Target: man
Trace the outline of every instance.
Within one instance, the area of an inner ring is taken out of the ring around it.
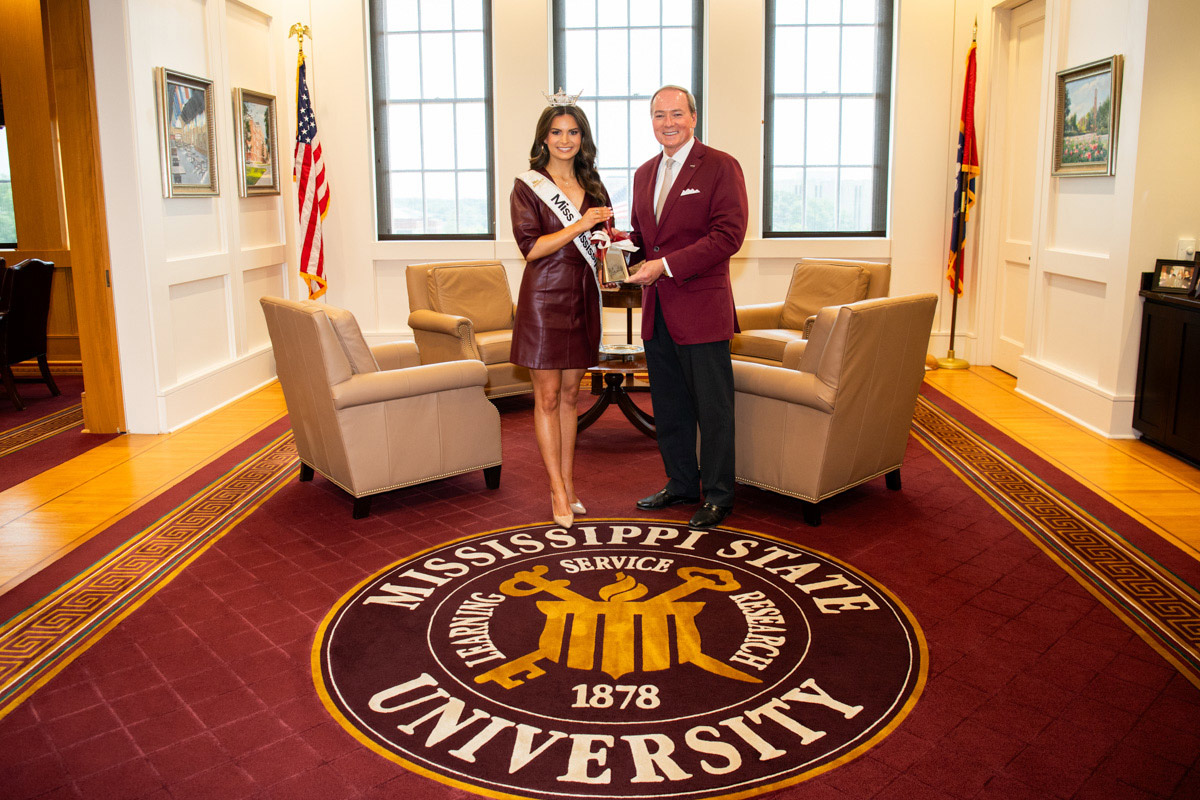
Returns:
[[[678,504],[704,502],[688,523],[696,529],[718,526],[732,510],[734,489],[734,388],[729,345],[737,326],[729,273],[729,259],[743,243],[747,224],[748,205],[743,173],[735,158],[695,140],[696,108],[692,94],[679,86],[663,86],[651,99],[651,115],[655,138],[663,147],[662,153],[641,166],[635,173],[632,202],[632,237],[647,261],[628,281],[643,286],[642,326],[659,447],[669,481],[662,490],[637,502],[638,509],[655,510]],[[700,452],[697,460],[696,435],[699,426]]]

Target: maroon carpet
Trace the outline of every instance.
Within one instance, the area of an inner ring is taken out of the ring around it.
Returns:
[[[351,520],[349,499],[321,477],[305,485],[292,480],[155,595],[0,722],[0,794],[7,798],[431,798],[465,798],[469,793],[408,772],[363,746],[330,717],[315,693],[310,658],[316,629],[334,603],[359,582],[412,552],[468,534],[550,520],[548,490],[530,430],[529,398],[500,400],[504,430],[504,466],[500,489],[489,493],[476,473],[379,496],[368,519]],[[902,492],[889,492],[879,480],[827,501],[821,528],[804,526],[795,500],[744,487],[726,527],[755,531],[819,550],[852,565],[890,590],[913,613],[928,640],[929,680],[912,713],[877,746],[845,765],[767,796],[778,798],[1188,798],[1200,796],[1200,692],[916,440],[910,440]],[[614,407],[578,440],[577,488],[592,516],[687,520],[690,507],[648,515],[635,512],[631,503],[664,483],[655,443],[633,430]],[[254,447],[249,444],[98,539],[91,552],[99,554],[187,497]],[[0,603],[3,618],[65,579],[61,567],[36,576]]]
[[[81,376],[54,376],[62,395],[52,396],[44,383],[29,384],[19,383],[18,388],[26,408],[18,412],[5,398],[0,400],[0,492],[5,490],[113,438],[117,434],[91,434],[82,432],[82,413],[71,408],[79,405],[83,384]]]
[[[5,431],[26,423],[32,420],[63,409],[80,402],[80,396],[83,389],[83,379],[81,375],[54,375],[55,382],[61,393],[57,396],[52,395],[45,383],[18,381],[17,388],[25,406],[24,410],[17,411],[6,395],[0,396],[0,431]]]

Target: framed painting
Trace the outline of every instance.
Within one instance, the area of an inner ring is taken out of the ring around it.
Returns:
[[[1194,285],[1197,273],[1200,269],[1200,262],[1179,260],[1157,259],[1151,283],[1151,291],[1172,294],[1187,294]]]
[[[1118,129],[1122,71],[1122,55],[1115,56],[1057,72],[1054,132],[1054,153],[1052,174],[1057,176],[1115,175],[1115,155]]]
[[[212,81],[160,67],[155,70],[161,168],[164,197],[213,196],[219,194],[215,143]]]
[[[240,197],[280,193],[280,186],[276,139],[276,105],[274,96],[237,88],[233,92],[237,147],[238,185]]]

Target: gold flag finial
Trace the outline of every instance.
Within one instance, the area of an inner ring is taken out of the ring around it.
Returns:
[[[303,45],[305,37],[312,38],[311,31],[308,26],[298,22],[292,25],[289,31],[289,38],[297,37],[299,42],[299,55],[302,59],[304,55]]]

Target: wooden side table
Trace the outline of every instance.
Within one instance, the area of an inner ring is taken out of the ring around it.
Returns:
[[[601,290],[602,307],[607,308],[624,308],[626,312],[626,325],[627,333],[626,344],[633,344],[633,309],[641,307],[642,295],[642,288],[636,285],[621,283],[616,290]],[[592,379],[591,394],[596,395],[601,394],[602,390],[600,374],[593,372]],[[625,382],[628,389],[632,389],[634,385],[634,375],[631,371],[625,378]]]
[[[624,308],[627,312],[627,344],[633,344],[633,309],[641,307],[642,297],[642,287],[623,283],[615,290],[601,291],[602,306],[606,308]]]
[[[614,401],[627,418],[638,431],[651,438],[657,439],[654,417],[644,411],[634,403],[624,384],[626,377],[632,378],[635,373],[647,371],[644,354],[632,360],[616,360],[604,361],[590,370],[594,380],[602,378],[604,382],[604,387],[595,403],[577,419],[577,431],[581,432],[594,423]]]

